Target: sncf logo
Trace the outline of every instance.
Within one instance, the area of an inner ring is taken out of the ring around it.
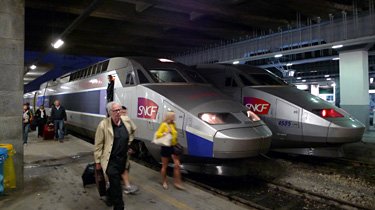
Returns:
[[[271,104],[264,100],[258,98],[252,97],[244,97],[243,101],[245,106],[251,111],[257,114],[263,115],[268,114]]]
[[[155,119],[158,111],[158,105],[153,101],[149,99],[145,98],[138,98],[138,105],[137,116],[138,118]]]

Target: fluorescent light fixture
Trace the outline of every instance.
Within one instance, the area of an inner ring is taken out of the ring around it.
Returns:
[[[29,68],[33,70],[37,68],[37,66],[33,64],[30,66],[31,67]]]
[[[287,63],[286,66],[292,66],[294,64],[292,63]]]
[[[157,59],[161,62],[175,62],[173,61],[168,59],[162,58]]]
[[[239,64],[241,62],[237,61],[233,61],[233,64]]]
[[[302,82],[306,82],[306,80],[302,80]]]
[[[315,70],[311,70],[313,71],[309,71],[313,73],[318,72]]]
[[[295,71],[289,71],[288,74],[290,77],[293,77],[295,73]]]
[[[332,60],[340,60],[340,58],[338,57],[334,57],[336,58],[332,58]]]
[[[328,81],[332,79],[333,78],[328,78],[325,80],[329,80]]]
[[[279,58],[283,56],[282,54],[278,54],[274,55],[275,58]]]
[[[56,49],[61,47],[64,43],[64,41],[60,39],[59,39],[53,43],[52,44],[53,48],[55,48]]]
[[[332,49],[336,49],[344,47],[343,46],[341,43],[340,45],[336,45],[332,46]]]
[[[326,78],[330,77],[330,75],[324,75],[325,79]]]
[[[301,90],[307,90],[308,89],[308,85],[296,85],[297,88]]]
[[[295,78],[298,79],[298,80],[302,78],[300,77]]]
[[[370,83],[372,84],[374,82],[374,78],[370,78]]]

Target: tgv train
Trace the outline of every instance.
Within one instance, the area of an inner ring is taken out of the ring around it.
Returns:
[[[196,70],[211,83],[224,93],[241,102],[252,111],[259,115],[263,121],[267,124],[273,133],[271,146],[271,150],[290,153],[320,156],[343,156],[340,146],[345,143],[360,141],[365,129],[364,125],[343,110],[329,103],[318,97],[289,85],[280,78],[267,70],[247,65],[215,64],[204,64],[196,66]]]
[[[210,85],[204,84],[200,76],[186,66],[166,59],[160,59],[137,57],[128,58],[116,57],[90,66],[64,76],[57,80],[42,84],[37,94],[37,107],[43,103],[48,107],[57,98],[67,110],[69,129],[75,130],[85,135],[93,137],[98,124],[106,115],[106,98],[107,76],[112,75],[115,79],[114,100],[127,107],[129,116],[137,124],[136,138],[151,154],[156,160],[160,160],[160,147],[151,143],[153,136],[163,119],[164,114],[169,110],[173,110],[176,114],[176,125],[178,132],[178,140],[185,149],[182,159],[183,167],[186,171],[194,171],[215,174],[229,174],[238,173],[233,170],[224,166],[229,159],[233,165],[233,159],[239,160],[255,156],[268,151],[270,146],[272,133],[268,127],[254,114],[248,111],[245,106],[224,95]],[[32,94],[28,93],[24,98],[32,98]],[[241,171],[241,168],[235,168]]]

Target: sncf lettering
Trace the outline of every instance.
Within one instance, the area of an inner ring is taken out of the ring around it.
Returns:
[[[138,102],[137,117],[140,118],[152,119],[156,119],[157,114],[158,110],[158,105],[153,101],[149,99],[145,98],[138,98]]]
[[[270,104],[246,104],[245,106],[251,110],[249,111],[252,111],[256,113],[262,113],[266,110],[268,109],[269,105]]]
[[[137,115],[140,116],[144,116],[146,118],[152,118],[153,115],[156,114],[158,107],[156,106],[140,106],[138,107],[138,111]]]
[[[257,114],[263,115],[268,114],[271,104],[266,101],[265,100],[253,97],[244,97],[243,100],[244,105],[251,111]]]

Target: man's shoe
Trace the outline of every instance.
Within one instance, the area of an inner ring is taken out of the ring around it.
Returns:
[[[124,191],[125,194],[132,194],[136,193],[139,189],[138,187],[134,185],[129,185],[131,186],[125,186],[123,191]]]

